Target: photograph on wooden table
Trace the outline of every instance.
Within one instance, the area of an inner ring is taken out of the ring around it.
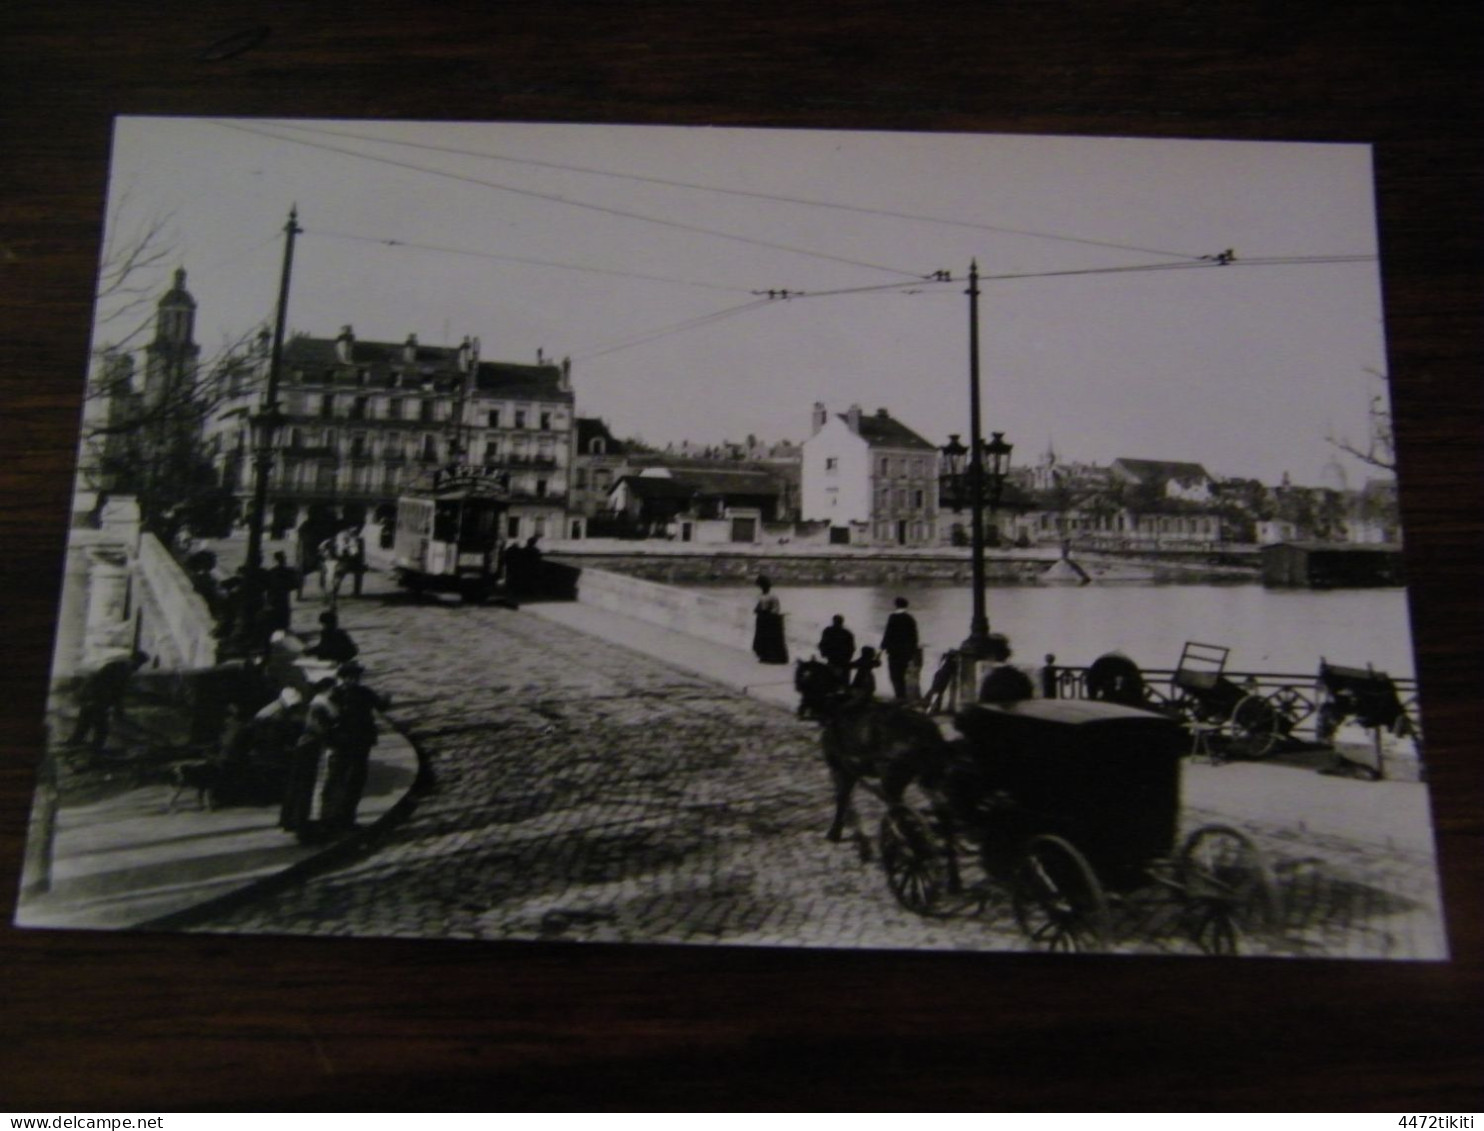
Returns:
[[[1418,960],[1447,959],[1401,549],[1372,167],[1367,145],[574,125],[125,117],[117,120],[47,722],[16,920],[22,927],[503,940]]]

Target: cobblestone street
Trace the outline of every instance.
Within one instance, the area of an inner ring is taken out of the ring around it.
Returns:
[[[359,642],[372,684],[395,699],[390,716],[424,754],[433,779],[405,820],[374,833],[360,857],[199,924],[204,930],[421,937],[1007,950],[1025,946],[1004,895],[968,899],[954,915],[926,920],[900,908],[887,890],[879,863],[864,861],[856,845],[825,841],[832,796],[814,724],[648,657],[519,610],[446,604],[375,592],[341,603],[342,621]],[[1431,885],[1431,859],[1245,821],[1244,828],[1271,854],[1288,899],[1285,930],[1245,948],[1254,953],[1398,957],[1432,956],[1441,945],[1435,911],[1412,894]],[[1118,949],[1196,952],[1174,929],[1173,913],[1156,908]],[[858,790],[862,829],[875,832],[880,805]],[[1191,811],[1187,826],[1231,818]],[[312,623],[315,604],[297,606],[298,623]],[[787,680],[790,669],[766,669],[767,678]]]

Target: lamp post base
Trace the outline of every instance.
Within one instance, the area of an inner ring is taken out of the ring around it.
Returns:
[[[955,689],[955,709],[978,702],[980,686],[989,669],[1008,658],[1008,645],[1004,637],[991,633],[986,619],[982,621],[976,619],[968,635],[958,648],[957,679]]]

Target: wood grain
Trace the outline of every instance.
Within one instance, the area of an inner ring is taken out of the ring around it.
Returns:
[[[814,0],[272,5],[245,1],[12,3],[0,11],[0,576],[11,640],[8,693],[0,721],[0,902],[13,904],[40,730],[101,223],[111,114],[119,113],[497,119],[1356,141],[1376,144],[1387,312],[1425,715],[1454,962],[1428,964],[867,954],[22,932],[0,928],[0,1103],[27,1110],[577,1106],[1091,1109],[1477,1110],[1481,1100],[1480,729],[1481,246],[1481,6],[1476,4],[1191,0],[833,4]]]

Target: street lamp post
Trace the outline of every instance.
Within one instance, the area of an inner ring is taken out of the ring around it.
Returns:
[[[970,444],[966,449],[955,433],[940,451],[945,469],[940,479],[940,492],[955,512],[959,510],[966,498],[971,511],[972,612],[969,633],[959,648],[960,687],[964,696],[973,696],[977,663],[993,654],[985,595],[985,523],[986,489],[990,508],[999,506],[1013,446],[1005,442],[1001,431],[992,433],[992,442],[982,440],[978,316],[978,280],[977,261],[971,262],[969,273],[969,312]]]
[[[267,382],[261,412],[249,420],[254,442],[254,478],[252,504],[250,509],[246,562],[249,573],[255,573],[262,565],[262,542],[267,506],[268,484],[272,465],[274,440],[283,417],[277,404],[295,236],[303,230],[297,226],[297,209],[293,207],[284,229],[286,239]]]

